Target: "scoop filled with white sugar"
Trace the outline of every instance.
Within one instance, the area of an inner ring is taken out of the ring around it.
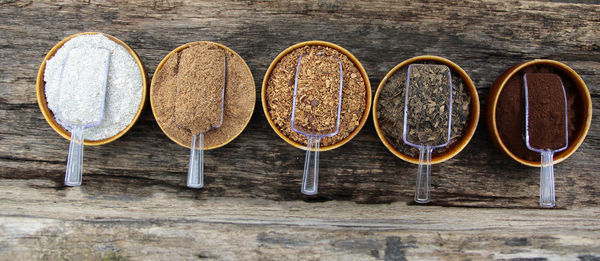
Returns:
[[[49,110],[44,116],[55,130],[65,137],[69,137],[71,130],[70,125],[55,121],[57,112],[66,113],[59,108],[61,89],[66,86],[61,84],[63,67],[72,49],[87,48],[95,48],[106,49],[110,51],[110,57],[106,87],[103,120],[99,125],[85,129],[85,145],[100,145],[114,140],[123,135],[126,131],[139,116],[145,95],[145,74],[140,62],[136,58],[135,53],[126,44],[111,36],[99,33],[81,33],[76,35],[68,37],[66,41],[58,44],[47,56],[42,66],[43,72],[43,83],[38,85],[41,90],[41,96],[45,101],[40,103],[41,107],[45,107]],[[80,101],[79,98],[74,97],[73,100]],[[52,124],[57,123],[58,127]]]
[[[62,125],[69,126],[71,130],[71,139],[69,149],[65,179],[65,185],[70,186],[77,186],[81,185],[82,176],[83,140],[84,129],[100,125],[103,120],[106,89],[110,56],[110,50],[102,48],[73,48],[69,52],[62,68],[60,76],[60,85],[57,108],[55,112],[55,119]]]

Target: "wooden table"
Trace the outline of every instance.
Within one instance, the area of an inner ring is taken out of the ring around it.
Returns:
[[[468,259],[551,260],[600,260],[600,83],[600,6],[598,0],[576,5],[573,1],[494,1],[368,2],[325,0],[317,1],[268,1],[204,2],[169,0],[119,2],[93,1],[0,1],[0,259],[13,260],[43,259],[94,260],[104,259],[341,260]],[[474,138],[462,153],[433,169],[432,204],[424,206],[412,204],[416,167],[393,156],[377,138],[371,118],[356,138],[339,149],[321,154],[320,194],[310,198],[299,193],[304,152],[288,145],[270,129],[258,100],[253,117],[245,131],[228,146],[206,152],[206,188],[197,191],[185,187],[188,150],[173,143],[159,129],[148,105],[138,123],[122,138],[105,146],[85,148],[83,186],[68,189],[62,185],[68,142],[53,131],[44,120],[35,99],[35,78],[39,64],[51,47],[66,36],[83,31],[100,31],[119,37],[137,51],[151,76],[158,63],[169,51],[186,42],[208,40],[223,43],[238,52],[253,70],[258,95],[265,71],[277,54],[295,42],[316,39],[337,43],[354,53],[368,71],[374,92],[382,76],[396,64],[415,55],[431,54],[450,58],[469,73],[478,90],[483,108],[493,81],[510,66],[539,57],[562,61],[578,72],[591,90],[594,112],[591,129],[583,145],[568,160],[556,166],[557,209],[538,209],[539,170],[518,164],[492,146],[482,117]]]

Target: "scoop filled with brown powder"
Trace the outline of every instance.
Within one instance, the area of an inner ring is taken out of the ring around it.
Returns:
[[[343,71],[341,59],[325,55],[321,52],[315,54],[301,55],[298,60],[294,83],[294,92],[292,105],[291,128],[294,131],[307,137],[307,146],[301,193],[308,195],[315,195],[318,190],[318,174],[319,146],[321,138],[333,136],[339,132],[342,101],[343,79]],[[314,149],[314,159],[310,158]]]
[[[226,57],[222,49],[218,48],[208,48],[199,52],[192,53],[188,52],[182,53],[180,57],[180,64],[185,64],[190,65],[179,69],[179,73],[180,77],[176,83],[176,95],[174,120],[179,126],[190,130],[192,135],[196,135],[204,133],[221,125],[222,119],[225,79]]]
[[[229,142],[239,135],[247,124],[252,114],[255,102],[255,88],[251,73],[241,57],[231,50],[221,45],[210,42],[194,42],[182,46],[173,51],[162,61],[154,75],[150,92],[153,112],[157,122],[165,134],[175,142],[185,147],[190,146],[190,162],[188,170],[188,186],[196,188],[203,186],[203,176],[199,174],[203,169],[202,159],[204,150],[219,147]]]
[[[555,74],[545,73],[527,73],[523,75],[524,87],[525,112],[524,133],[524,138],[527,148],[541,154],[540,204],[543,207],[555,207],[555,201],[554,178],[553,165],[553,156],[555,152],[559,152],[565,150],[568,146],[568,122],[567,103],[565,89],[559,76]]]
[[[191,188],[203,188],[203,183],[204,133],[220,127],[223,119],[223,111],[226,71],[226,57],[222,49],[218,48],[208,48],[197,53],[182,53],[180,63],[193,65],[188,67],[184,67],[179,71],[180,79],[177,83],[176,91],[175,114],[174,120],[178,126],[190,130],[192,137],[191,141],[188,171],[187,186]]]
[[[223,55],[226,56],[225,102],[223,106],[223,118],[222,125],[218,128],[204,133],[204,149],[210,149],[222,146],[231,141],[242,132],[244,128],[251,118],[256,101],[256,92],[252,74],[242,58],[233,51],[212,42],[193,42],[178,48],[167,56],[159,66],[153,77],[150,92],[153,113],[159,126],[170,139],[182,146],[190,147],[192,135],[191,130],[181,127],[174,121],[178,83],[187,76],[181,72],[187,69],[190,73],[203,70],[206,66],[195,59],[182,59],[183,56],[197,56],[203,53],[208,49],[212,49],[222,51],[221,55],[214,58],[215,66],[223,66]],[[214,69],[215,75],[223,78],[223,69]]]

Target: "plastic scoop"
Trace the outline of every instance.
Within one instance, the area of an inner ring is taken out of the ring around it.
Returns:
[[[318,191],[319,145],[322,138],[336,135],[339,131],[342,99],[343,77],[343,70],[340,58],[317,54],[307,56],[303,64],[303,55],[299,57],[295,75],[293,103],[291,119],[291,127],[293,131],[306,136],[307,140],[307,145],[301,192],[307,195],[315,195]],[[314,158],[311,157],[314,151]]]
[[[419,149],[419,163],[415,199],[416,203],[426,203],[430,201],[431,156],[433,149],[447,146],[450,142],[452,115],[452,90],[451,71],[447,66],[434,64],[409,64],[406,83],[403,131],[403,142]]]
[[[525,73],[524,78],[525,118],[524,135],[525,142],[528,149],[540,153],[541,157],[540,198],[540,207],[555,207],[554,171],[553,170],[553,154],[565,150],[568,146],[568,119],[566,93],[560,77],[556,74],[544,73]]]
[[[60,77],[60,86],[58,98],[58,105],[54,116],[57,122],[63,126],[68,127],[71,131],[71,135],[65,177],[65,185],[70,186],[77,186],[81,185],[82,179],[82,165],[84,141],[83,134],[85,129],[99,125],[103,122],[106,88],[110,58],[110,50],[102,48],[73,48],[69,52],[63,65]]]
[[[190,82],[186,85],[177,85],[176,90],[175,116],[174,120],[177,125],[190,131],[192,135],[191,139],[190,154],[188,168],[187,187],[192,188],[202,188],[204,184],[203,174],[204,168],[203,160],[204,152],[204,134],[221,126],[223,121],[223,113],[227,66],[226,54],[220,49],[213,49],[208,55],[219,55],[223,52],[223,62],[215,61],[203,70],[197,70],[192,68],[184,74],[201,77],[200,82]],[[218,87],[211,84],[218,82]],[[221,71],[221,64],[223,73],[215,73]],[[198,80],[192,76],[192,81]]]

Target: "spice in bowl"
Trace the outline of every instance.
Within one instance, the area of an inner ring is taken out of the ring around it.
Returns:
[[[548,65],[533,65],[524,68],[516,73],[507,81],[498,98],[496,109],[496,123],[499,136],[503,143],[509,151],[521,159],[531,162],[540,162],[540,154],[528,149],[523,139],[523,125],[525,114],[524,100],[522,100],[524,84],[523,76],[527,73],[546,73],[558,75],[564,87],[567,100],[567,116],[568,144],[573,145],[578,137],[580,132],[584,125],[585,120],[584,116],[586,115],[584,106],[583,97],[579,94],[576,86],[571,78],[566,76],[562,71]],[[538,126],[548,125],[551,118],[540,119],[533,123]],[[542,140],[533,142],[539,145],[551,142],[551,139],[544,139],[544,135],[533,139],[542,138]],[[567,152],[567,150],[554,154],[554,158],[558,157]],[[540,97],[543,102],[550,102],[550,97]],[[554,136],[556,137],[560,136],[564,137],[564,134]]]
[[[74,102],[60,98],[61,80],[61,73],[70,73],[61,71],[71,49],[86,48],[98,48],[107,49],[110,53],[106,86],[103,120],[98,126],[87,128],[84,134],[85,139],[94,141],[103,140],[114,136],[126,128],[133,120],[140,106],[144,87],[141,71],[134,58],[127,49],[116,42],[101,34],[84,34],[75,37],[64,43],[56,52],[52,58],[46,61],[46,66],[44,71],[45,95],[48,108],[55,114],[61,106],[61,102]],[[66,124],[58,124],[71,133],[71,127]]]
[[[175,114],[174,119],[178,125],[191,131],[192,135],[206,132],[215,127],[220,125],[223,100],[224,83],[225,79],[224,68],[225,63],[223,62],[224,50],[215,46],[198,52],[182,52],[180,58],[179,63],[184,65],[188,64],[191,66],[179,66],[178,79],[176,86],[176,91]]]
[[[296,97],[295,110],[293,115],[294,121],[294,127],[297,131],[314,135],[326,135],[335,132],[338,118],[338,114],[340,86],[341,81],[340,76],[340,71],[337,58],[325,56],[321,53],[315,53],[306,55],[301,57],[298,67],[298,73],[296,87]]]
[[[340,61],[342,65],[343,77],[342,97],[340,115],[340,124],[338,133],[330,137],[323,137],[320,141],[320,146],[328,146],[336,144],[346,138],[359,127],[367,106],[367,87],[364,79],[359,69],[350,58],[340,51],[328,46],[318,45],[305,45],[294,49],[281,58],[275,66],[266,80],[266,89],[265,93],[266,105],[266,111],[269,115],[275,127],[286,137],[299,144],[307,145],[307,139],[305,135],[295,132],[291,127],[293,104],[294,86],[296,70],[300,56],[312,58],[327,57]],[[332,92],[330,96],[309,100],[302,106],[320,108],[324,109],[338,107],[338,97],[332,94],[339,89],[339,76],[321,82],[322,77],[318,75],[318,63],[311,63],[315,65],[301,67],[301,74],[306,73],[306,79],[299,78],[300,85],[321,84],[325,87],[322,92]],[[327,109],[328,113],[320,114],[322,127],[313,126],[316,132],[330,132],[335,122],[337,111]],[[298,120],[306,124],[310,121],[316,121],[315,113],[302,116],[296,116]],[[339,69],[335,72],[339,74]]]
[[[193,134],[204,132],[203,143],[204,151],[225,145],[241,133],[249,121],[253,111],[256,97],[253,77],[245,62],[238,54],[226,47],[212,42],[194,42],[183,45],[167,55],[159,65],[152,80],[150,95],[154,115],[163,132],[172,140],[181,146],[190,147]],[[201,99],[200,95],[187,95],[181,92],[198,92],[201,87],[207,96],[214,98],[201,103],[185,102],[185,99]],[[222,124],[217,128],[213,129],[219,122],[222,112]],[[205,115],[200,115],[200,111],[212,111]],[[210,82],[205,81],[205,76],[210,74]],[[182,126],[180,122],[186,125]]]
[[[408,64],[399,69],[390,76],[380,91],[377,105],[377,119],[381,132],[390,145],[399,152],[410,157],[418,158],[420,149],[407,145],[403,139],[406,80],[407,78]],[[432,155],[434,156],[443,154],[454,146],[460,139],[463,136],[470,119],[471,103],[471,99],[461,76],[450,67],[451,72],[452,88],[452,94],[451,135],[448,145],[438,148],[433,149]],[[446,139],[447,129],[441,128],[420,128],[413,131],[420,131],[413,136],[433,139]],[[435,102],[434,106],[410,106],[415,110],[420,108],[428,110],[432,110],[432,117],[443,117],[444,114],[434,112],[433,110],[442,110],[446,111],[450,109],[437,104],[447,104],[448,101],[440,100]],[[432,83],[439,82],[439,79],[428,78],[433,74],[424,74],[424,78],[419,81],[423,83]],[[437,64],[436,62],[430,61],[419,61],[418,64]],[[451,96],[438,96],[442,99],[449,99]],[[431,118],[427,122],[437,122],[435,119]],[[441,133],[431,133],[435,130]],[[447,115],[443,118],[448,119]]]

